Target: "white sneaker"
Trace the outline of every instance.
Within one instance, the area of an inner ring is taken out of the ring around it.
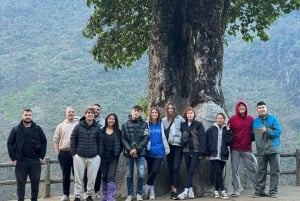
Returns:
[[[142,201],[143,200],[142,195],[138,194],[137,195],[136,197],[137,201]]]
[[[185,191],[183,192],[182,193],[178,195],[178,199],[183,200],[187,198],[188,194],[189,193]]]
[[[85,193],[84,191],[83,195],[83,199],[86,200],[88,196],[86,191]]]
[[[130,195],[128,196],[127,197],[125,201],[132,201],[132,195]]]
[[[214,191],[214,197],[216,198],[220,198],[219,192],[218,191]]]
[[[155,200],[155,195],[154,188],[151,188],[150,190],[150,194],[149,199],[151,200]]]
[[[229,199],[228,195],[224,189],[221,193],[221,198],[224,199]]]
[[[101,197],[101,191],[97,191],[95,194],[95,197],[98,199],[102,198]]]
[[[69,197],[67,195],[63,195],[61,199],[61,201],[70,201]]]
[[[194,199],[195,198],[193,190],[189,190],[188,197],[190,199]]]
[[[146,184],[143,186],[143,194],[146,199],[148,199],[149,196],[150,186]]]

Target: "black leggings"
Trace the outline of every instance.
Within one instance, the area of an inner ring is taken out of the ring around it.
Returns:
[[[103,159],[103,161],[101,161],[101,166],[102,176],[103,182],[115,182],[116,178],[117,171],[119,160],[119,158],[116,158],[112,160]],[[99,187],[100,189],[100,186]]]
[[[199,157],[199,153],[195,152],[193,153],[184,153],[184,157],[186,165],[187,175],[186,186],[185,186],[186,188],[193,187],[193,177],[198,165],[199,161],[200,161]]]
[[[211,164],[215,172],[215,190],[217,191],[222,190],[220,191],[225,190],[224,186],[223,177],[223,170],[225,166],[226,162],[225,161],[217,160],[211,160]]]
[[[167,155],[167,159],[169,174],[169,180],[170,186],[173,186],[174,188],[178,188],[179,184],[179,174],[182,157],[183,153],[182,151],[182,147],[180,146],[171,145],[169,144],[170,149],[170,153]]]
[[[157,158],[147,157],[146,155],[147,167],[148,173],[147,184],[150,185],[154,185],[154,180],[158,173],[160,168],[161,163],[163,159],[161,158]]]

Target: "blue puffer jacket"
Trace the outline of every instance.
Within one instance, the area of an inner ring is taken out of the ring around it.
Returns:
[[[257,151],[257,155],[280,153],[280,142],[281,128],[279,123],[275,116],[268,114],[266,116],[262,117],[258,117],[254,120],[253,125],[253,130],[254,132]],[[259,129],[264,126],[267,128],[267,132],[261,133],[263,132]]]

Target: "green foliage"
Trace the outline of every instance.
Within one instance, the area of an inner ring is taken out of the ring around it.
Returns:
[[[138,105],[141,106],[142,110],[142,114],[141,115],[143,120],[146,120],[148,117],[148,101],[147,97],[139,97],[138,100]]]
[[[105,0],[88,0],[88,5],[90,8],[93,4],[95,11],[91,16],[83,32],[84,36],[91,38],[98,36],[97,41],[91,51],[91,52],[97,62],[104,64],[105,71],[109,68],[116,69],[122,68],[122,66],[131,66],[133,62],[141,58],[148,47],[150,36],[149,36],[151,12],[151,1],[137,0],[117,0],[113,1]]]
[[[242,39],[246,41],[252,42],[256,36],[263,41],[269,40],[269,36],[267,33],[267,31],[270,27],[281,15],[289,13],[294,10],[299,10],[300,4],[300,0],[276,0],[272,1],[258,0],[232,0],[228,21],[228,34],[230,35],[237,36],[237,32],[242,34]]]
[[[91,51],[94,58],[97,62],[104,64],[105,71],[109,68],[118,69],[124,66],[130,67],[133,62],[139,59],[145,52],[148,48],[150,40],[150,33],[152,1],[134,0],[117,0],[113,1],[105,0],[88,0],[88,6],[94,8],[94,12],[91,16],[83,32],[86,37],[91,38],[97,37],[97,40]],[[263,41],[269,40],[267,32],[271,24],[275,22],[281,15],[288,13],[294,10],[298,10],[300,6],[300,0],[276,0],[272,1],[260,0],[231,0],[231,6],[228,19],[227,30],[228,35],[236,36],[241,33],[243,40],[252,42],[256,36]]]

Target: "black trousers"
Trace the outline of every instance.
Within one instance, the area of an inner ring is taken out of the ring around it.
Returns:
[[[193,180],[194,174],[197,168],[198,164],[200,160],[199,157],[199,153],[193,152],[195,153],[184,153],[184,158],[185,160],[187,173],[186,186],[185,186],[186,188],[193,187]]]
[[[24,201],[25,193],[25,188],[28,175],[30,180],[31,186],[31,200],[33,201],[37,201],[39,189],[39,185],[41,173],[41,162],[38,160],[27,160],[25,161],[17,161],[17,163],[15,169],[15,175],[17,183],[17,191],[18,201]]]
[[[73,169],[73,159],[71,154],[70,151],[64,151],[60,150],[58,157],[58,158],[62,172],[63,182],[63,194],[69,196],[70,192],[70,180],[71,172]]]
[[[154,180],[158,173],[163,159],[161,158],[157,158],[147,157],[146,155],[147,167],[148,173],[147,184],[150,185],[154,185]]]
[[[181,146],[169,145],[170,149],[170,153],[167,156],[167,160],[169,172],[169,180],[170,186],[173,186],[174,188],[178,188],[179,184],[179,174],[182,157],[183,155],[182,148]]]
[[[103,159],[103,161],[101,161],[101,164],[102,178],[104,182],[115,182],[117,171],[119,160],[119,158],[114,158],[116,159],[110,160]],[[96,184],[95,182],[95,186],[96,188]],[[99,187],[100,189],[100,185],[99,183]],[[98,176],[97,177],[98,179]]]
[[[226,163],[225,161],[217,160],[211,160],[211,164],[215,172],[215,190],[217,191],[222,190],[220,191],[225,190],[224,186],[223,177],[222,173]]]

